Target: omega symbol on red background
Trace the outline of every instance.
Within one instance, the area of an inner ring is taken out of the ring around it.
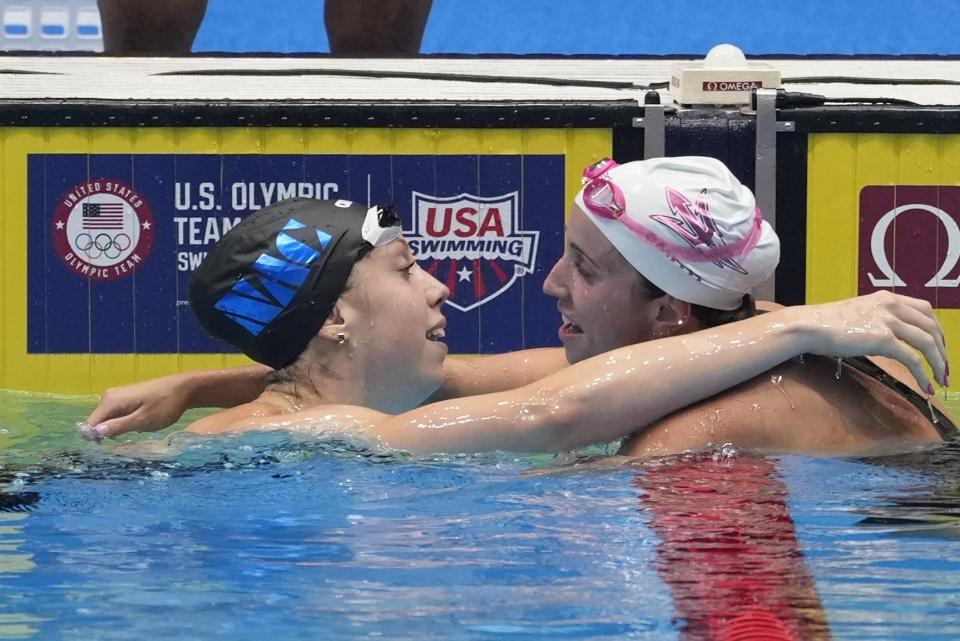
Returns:
[[[953,271],[960,257],[960,227],[948,213],[939,208],[927,204],[913,203],[894,208],[883,215],[875,226],[871,235],[870,244],[872,257],[882,277],[878,277],[871,273],[867,273],[873,287],[905,287],[906,284],[895,271],[887,254],[885,243],[889,228],[899,216],[912,212],[927,212],[937,217],[946,230],[948,242],[947,251],[938,272],[923,285],[928,288],[939,287],[960,287],[960,277],[948,280],[947,275]]]

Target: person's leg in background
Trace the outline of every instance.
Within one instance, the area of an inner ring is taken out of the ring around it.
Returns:
[[[98,0],[103,30],[105,53],[111,54],[170,55],[185,55],[190,53],[193,42],[204,16],[208,0],[161,0],[154,2],[140,2],[136,0]]]
[[[326,25],[331,51],[335,55],[387,56],[396,55],[418,55],[433,0],[326,0],[324,11]]]
[[[433,0],[326,0],[324,9],[325,21],[332,53],[339,55],[377,56],[382,55],[414,55],[418,53]],[[105,52],[109,54],[136,54],[185,55],[189,53],[207,8],[207,0],[164,0],[152,3],[141,3],[134,0],[98,0],[103,28]]]

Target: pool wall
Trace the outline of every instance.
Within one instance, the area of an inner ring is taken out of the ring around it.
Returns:
[[[960,139],[956,133],[923,134],[922,115],[914,115],[916,133],[869,132],[810,135],[808,141],[807,221],[806,230],[806,299],[815,302],[887,289],[929,301],[936,308],[947,333],[948,344],[958,336],[960,297],[957,263],[960,255]]]
[[[960,338],[957,260],[960,255],[960,112],[954,107],[821,106],[813,109],[777,109],[774,147],[760,154],[756,112],[749,109],[648,107],[637,76],[662,74],[669,61],[414,60],[390,62],[317,59],[187,60],[7,58],[9,89],[0,99],[0,185],[3,309],[0,319],[0,387],[70,393],[96,393],[112,385],[186,369],[244,363],[230,348],[205,336],[193,320],[185,294],[190,275],[211,245],[241,218],[280,197],[307,196],[395,204],[421,265],[448,285],[451,353],[487,353],[557,344],[555,302],[541,292],[543,280],[562,249],[564,211],[578,188],[581,168],[606,155],[625,162],[658,153],[712,155],[726,162],[745,184],[757,188],[759,204],[782,238],[782,265],[766,292],[783,303],[819,302],[888,288],[926,299],[938,308],[952,345]]]
[[[611,155],[611,131],[603,128],[462,128],[300,127],[282,127],[8,127],[1,129],[4,224],[3,388],[92,394],[114,384],[184,369],[225,366],[247,362],[226,345],[207,337],[194,320],[185,294],[190,275],[213,242],[241,218],[281,196],[343,198],[365,203],[395,203],[424,266],[450,287],[454,331],[447,336],[452,352],[464,353],[495,352],[556,344],[555,304],[540,289],[552,262],[561,253],[565,205],[577,191],[579,169],[598,158]]]

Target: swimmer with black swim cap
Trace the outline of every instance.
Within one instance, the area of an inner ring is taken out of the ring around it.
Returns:
[[[439,307],[449,294],[444,286],[418,268],[402,236],[401,222],[390,207],[365,207],[343,200],[291,199],[263,209],[237,225],[221,240],[196,271],[190,285],[191,307],[206,332],[231,344],[256,361],[281,371],[260,400],[280,408],[307,407],[335,399],[396,412],[417,403],[438,386],[446,347],[440,340],[445,322]],[[412,374],[408,388],[394,384],[405,373]],[[359,262],[369,262],[371,269],[354,269]]]
[[[234,345],[254,360],[278,370],[289,365],[304,349],[327,318],[344,288],[355,263],[375,247],[384,245],[402,236],[399,220],[390,208],[372,207],[367,209],[346,200],[331,201],[293,199],[265,209],[239,223],[195,271],[190,284],[190,303],[201,325],[209,334]]]
[[[259,211],[226,234],[211,251],[191,283],[191,302],[204,327],[260,362],[281,368],[256,400],[199,420],[188,429],[206,433],[263,429],[337,429],[398,449],[416,452],[561,451],[619,438],[672,412],[755,375],[792,356],[806,352],[847,355],[875,352],[899,354],[910,347],[892,338],[915,314],[907,300],[896,296],[883,301],[855,299],[808,308],[791,308],[699,335],[628,346],[588,358],[538,380],[494,393],[423,404],[444,382],[445,345],[441,342],[446,322],[440,310],[449,291],[417,265],[398,224],[387,209],[359,207],[350,202],[285,201]],[[870,318],[870,330],[850,337],[845,324],[851,316]],[[685,372],[682,385],[672,379],[681,366]],[[516,381],[513,370],[502,376]]]

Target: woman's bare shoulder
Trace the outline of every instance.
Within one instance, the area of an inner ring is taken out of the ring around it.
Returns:
[[[253,428],[242,428],[244,424],[259,420],[274,418],[281,415],[281,409],[271,404],[256,400],[209,415],[191,423],[185,431],[204,434],[216,434],[233,431],[240,431]]]
[[[374,409],[360,406],[335,404],[324,404],[292,412],[285,412],[274,404],[261,401],[256,401],[222,411],[194,422],[188,427],[188,431],[209,434],[266,429],[283,429],[306,430],[321,428],[327,429],[335,427],[343,428],[370,427],[375,425],[387,415]]]

